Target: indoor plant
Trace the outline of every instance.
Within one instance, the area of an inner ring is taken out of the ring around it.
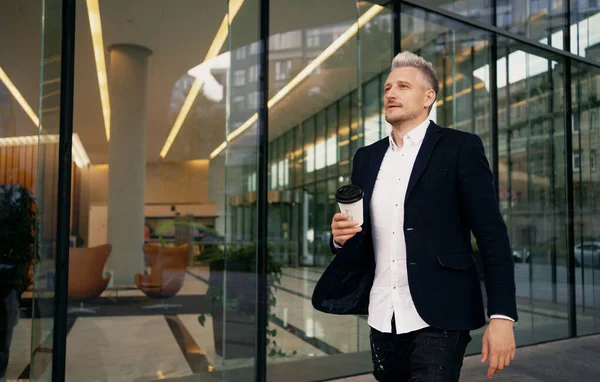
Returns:
[[[227,245],[225,251],[214,249],[211,257],[204,260],[209,266],[210,272],[209,287],[206,294],[210,301],[213,331],[216,353],[221,355],[225,354],[227,359],[238,358],[249,358],[254,356],[255,311],[257,298],[256,293],[256,247],[255,243],[235,245]],[[267,302],[268,316],[271,317],[271,308],[276,305],[275,293],[281,282],[281,266],[275,259],[269,247],[267,251],[268,298]],[[267,336],[268,356],[273,357],[286,355],[278,345],[274,338],[277,334],[276,330],[267,330]],[[199,317],[200,324],[204,326],[206,317],[203,313]],[[225,336],[226,340],[223,345],[223,335],[225,331],[232,334]],[[222,302],[226,291],[226,302]],[[227,271],[227,277],[223,277]]]
[[[34,248],[35,238],[34,231],[36,220],[34,199],[27,189],[19,185],[2,185],[0,189],[0,225],[2,229],[0,233],[0,262],[3,266],[0,278],[3,288],[13,287],[20,290],[23,286],[24,273],[35,260],[36,254]]]
[[[36,254],[34,249],[35,237],[35,222],[34,200],[27,189],[19,185],[2,185],[0,189],[0,244],[0,300],[3,309],[0,309],[0,347],[1,365],[7,365],[13,330],[18,319],[19,305],[19,299],[23,289],[28,286],[26,281],[29,269],[33,264]],[[5,371],[4,366],[0,368],[0,378],[4,378]]]

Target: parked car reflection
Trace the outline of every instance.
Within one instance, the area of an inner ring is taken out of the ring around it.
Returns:
[[[600,268],[600,241],[583,241],[585,242],[575,245],[575,254],[576,266]]]

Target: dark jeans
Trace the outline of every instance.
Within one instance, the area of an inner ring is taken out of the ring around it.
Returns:
[[[0,298],[0,378],[4,377],[8,366],[10,348],[14,326],[17,324],[19,316],[19,303],[16,291],[12,289],[4,298]]]
[[[372,328],[370,334],[372,358],[374,366],[374,377],[381,382],[458,382],[466,348],[471,339],[469,331],[446,331],[429,327],[413,332],[402,334],[396,334],[394,322],[392,320],[392,333],[384,333]]]

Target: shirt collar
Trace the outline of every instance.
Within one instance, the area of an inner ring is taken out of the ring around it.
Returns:
[[[408,133],[406,134],[405,139],[405,144],[407,138],[415,145],[419,145],[424,139],[427,129],[430,124],[430,120],[428,118]],[[396,144],[393,138],[393,128],[389,136],[390,147],[395,151],[400,149]]]

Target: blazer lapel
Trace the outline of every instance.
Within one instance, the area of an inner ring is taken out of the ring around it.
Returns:
[[[381,140],[374,145],[368,160],[367,173],[363,190],[365,194],[363,207],[365,220],[366,222],[370,223],[370,201],[379,170],[385,155],[389,147],[389,137]]]
[[[443,129],[433,122],[431,122],[428,128],[421,146],[416,158],[411,174],[405,198],[407,201],[412,190],[422,174],[428,163],[431,154],[436,144],[441,137],[442,137]]]

